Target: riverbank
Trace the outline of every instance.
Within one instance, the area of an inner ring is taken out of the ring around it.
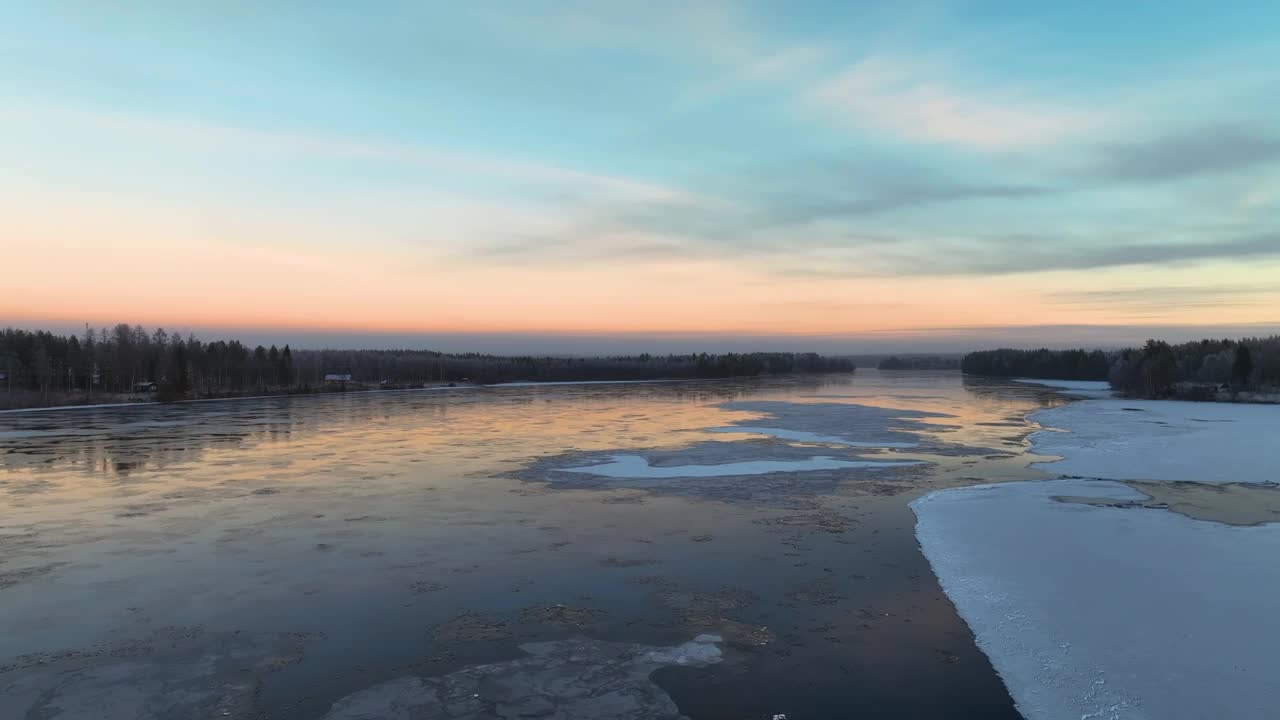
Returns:
[[[1260,404],[1265,405],[1280,404],[1280,389],[1272,388],[1263,388],[1251,390],[1243,390],[1214,386],[1190,385],[1175,387],[1173,396],[1158,398],[1151,398],[1124,394],[1117,391],[1106,381],[1090,381],[1029,378],[1013,378],[1014,382],[1037,385],[1059,389],[1080,397],[1112,397],[1138,401],[1212,403],[1237,404]]]
[[[256,392],[240,394],[221,394],[214,396],[162,400],[151,394],[144,395],[122,394],[97,394],[93,395],[62,393],[56,395],[54,401],[13,407],[4,407],[5,403],[0,403],[0,413],[76,410],[98,408],[141,407],[159,405],[260,399],[282,397],[341,394],[345,393],[400,392],[419,390],[434,390],[476,387],[472,385],[439,384],[406,388],[360,387],[340,388],[298,388],[275,392]]]
[[[555,381],[541,382],[517,382],[486,384],[450,383],[403,388],[374,387],[343,389],[311,390],[262,394],[235,395],[162,401],[152,398],[135,398],[131,396],[116,396],[124,398],[75,404],[71,403],[47,406],[13,408],[0,410],[0,414],[111,408],[140,407],[249,400],[302,396],[320,396],[404,393],[431,391],[464,391],[470,389],[610,385],[682,383],[696,382],[697,379],[680,378],[674,379]]]

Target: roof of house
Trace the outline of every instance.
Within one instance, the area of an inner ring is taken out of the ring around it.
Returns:
[[[329,381],[349,381],[353,378],[351,374],[327,374],[324,376],[324,380]]]

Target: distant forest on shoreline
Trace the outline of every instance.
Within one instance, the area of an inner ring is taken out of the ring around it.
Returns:
[[[880,359],[876,366],[878,370],[954,370],[959,369],[961,360],[960,356],[942,355],[893,355]]]
[[[140,397],[169,400],[350,390],[404,389],[463,382],[479,383],[721,378],[798,373],[853,372],[854,360],[811,353],[755,353],[640,355],[588,357],[512,356],[420,350],[297,350],[287,346],[249,346],[235,340],[208,341],[120,323],[112,328],[89,329],[79,336],[14,329],[0,330],[0,409],[115,401]],[[1275,400],[1280,394],[1280,336],[1261,338],[1206,340],[1171,345],[1151,339],[1143,347],[1116,351],[996,349],[968,353],[957,364],[963,373],[976,376],[1108,381],[1113,389],[1130,398],[1235,399]],[[880,358],[880,370],[952,369],[957,361],[948,356],[903,355]]]
[[[1128,397],[1157,399],[1170,398],[1198,400],[1245,399],[1266,399],[1280,392],[1280,335],[1262,338],[1226,339],[1208,339],[1172,345],[1158,340],[1149,340],[1143,347],[1116,351],[998,349],[968,353],[961,361],[961,371],[970,375],[1048,379],[1108,381],[1112,389]]]
[[[404,389],[459,382],[483,383],[721,378],[798,373],[853,372],[854,361],[811,353],[749,353],[609,356],[601,357],[502,356],[472,353],[454,354],[422,350],[297,350],[289,346],[251,347],[236,340],[203,341],[198,338],[121,324],[97,330],[87,327],[82,336],[13,329],[0,330],[0,408],[33,407],[117,400],[140,394],[165,400],[366,389]]]

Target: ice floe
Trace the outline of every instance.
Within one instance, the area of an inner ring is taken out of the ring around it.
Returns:
[[[658,466],[652,465],[642,455],[613,455],[610,462],[587,466],[562,468],[564,472],[583,473],[613,478],[650,479],[733,476],[853,468],[870,468],[895,467],[918,464],[918,461],[890,461],[842,460],[827,456],[817,456],[800,460],[760,460],[704,465],[692,465]]]
[[[1280,647],[1280,625],[1274,618],[1280,592],[1280,524],[1239,527],[1198,520],[1157,509],[1111,507],[1059,501],[1060,497],[1093,498],[1124,503],[1144,496],[1116,482],[1066,479],[959,488],[932,493],[913,502],[919,541],[942,586],[1005,681],[1021,712],[1030,720],[1230,718],[1237,720],[1273,718],[1280,705],[1280,684],[1276,679],[1275,647]],[[1223,457],[1202,436],[1190,444],[1211,459]],[[1230,415],[1242,408],[1201,406],[1196,408]],[[1124,435],[1114,426],[1105,433]]]
[[[1062,475],[1125,480],[1274,483],[1280,479],[1280,406],[1197,402],[1101,399],[1083,401],[1031,414],[1030,419],[1052,430],[1031,434],[1032,449],[1036,454],[1064,456],[1062,460],[1041,464],[1042,469]]]
[[[743,425],[713,428],[709,428],[708,432],[725,433],[738,433],[763,435],[785,440],[800,442],[820,444],[839,445],[850,447],[871,448],[902,449],[917,447],[918,443],[912,442],[878,441],[853,441],[840,437],[810,432],[768,427],[752,426]]]
[[[721,662],[720,635],[700,635],[692,641],[673,647],[659,647],[576,638],[520,646],[527,656],[510,661],[470,667],[448,675],[433,677],[407,676],[379,684],[338,700],[323,720],[412,720],[416,718],[453,718],[460,720],[529,717],[631,720],[638,718],[677,720],[683,717],[672,699],[648,677],[659,668],[672,665],[702,666]]]

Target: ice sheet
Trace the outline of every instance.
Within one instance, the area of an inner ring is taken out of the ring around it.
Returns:
[[[1028,720],[1232,718],[1238,720],[1274,718],[1280,705],[1275,648],[1280,646],[1280,625],[1274,617],[1280,588],[1280,525],[1236,527],[1192,519],[1157,509],[1099,507],[1055,501],[1054,496],[1097,497],[1121,501],[1142,497],[1124,485],[1107,481],[1057,480],[961,488],[932,493],[911,504],[918,517],[917,537],[941,584],[971,628]]]
[[[709,477],[751,475],[781,472],[796,472],[850,468],[868,468],[891,467],[919,464],[913,461],[854,461],[840,460],[827,456],[817,456],[804,460],[785,461],[781,460],[760,460],[706,465],[652,466],[644,457],[637,455],[613,455],[611,462],[582,467],[562,468],[566,472],[585,473],[611,478],[656,479],[688,477]]]
[[[1044,427],[1062,431],[1037,432],[1031,436],[1032,450],[1038,454],[1065,456],[1062,460],[1040,465],[1044,470],[1063,475],[1108,479],[1269,483],[1280,481],[1280,406],[1176,401],[1100,399],[1079,402],[1031,414],[1030,418]]]

